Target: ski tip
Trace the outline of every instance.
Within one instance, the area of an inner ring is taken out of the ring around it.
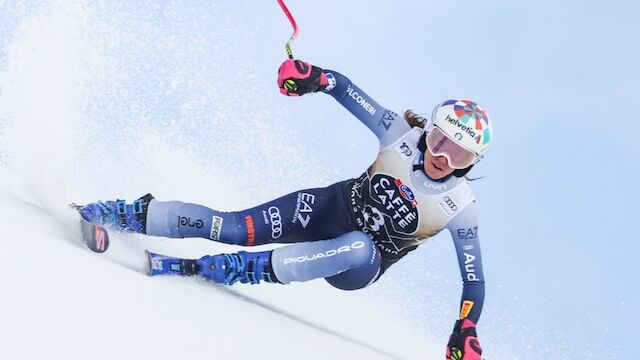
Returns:
[[[81,219],[81,228],[84,241],[88,248],[93,251],[97,253],[103,253],[108,250],[109,244],[109,236],[107,231],[102,227],[96,224],[93,224]]]
[[[152,253],[145,249],[146,267],[146,273],[148,276],[152,276]]]

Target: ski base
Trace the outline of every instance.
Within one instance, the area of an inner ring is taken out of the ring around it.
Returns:
[[[94,252],[99,253],[103,253],[108,250],[109,244],[109,237],[107,232],[102,226],[95,224],[89,222],[81,218],[81,229],[82,233],[83,241],[88,248]]]

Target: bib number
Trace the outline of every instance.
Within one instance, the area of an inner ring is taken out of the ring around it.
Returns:
[[[366,225],[374,231],[378,231],[384,225],[385,221],[383,216],[381,212],[375,207],[370,207],[371,215],[369,212],[363,211],[363,215],[364,219]]]

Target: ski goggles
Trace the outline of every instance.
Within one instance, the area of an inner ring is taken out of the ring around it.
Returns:
[[[435,156],[443,156],[447,158],[450,167],[456,169],[465,169],[474,163],[477,157],[476,153],[460,146],[437,127],[435,125],[428,133],[425,139],[428,151]]]

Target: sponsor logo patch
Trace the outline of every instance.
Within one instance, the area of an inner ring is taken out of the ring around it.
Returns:
[[[186,226],[190,227],[201,228],[205,225],[204,224],[203,220],[199,219],[193,220],[189,217],[179,216],[178,228],[179,227]]]
[[[337,82],[333,74],[331,73],[327,73],[324,75],[326,75],[328,82],[328,84],[324,91],[327,92],[332,90],[336,86]]]
[[[97,251],[99,252],[105,252],[108,245],[108,237],[106,231],[102,228],[98,226],[95,226],[95,249],[99,250]]]
[[[475,273],[475,268],[474,261],[476,258],[474,255],[464,252],[465,260],[465,268],[466,276],[468,281],[479,281],[479,279]]]
[[[245,221],[247,228],[247,241],[246,245],[249,246],[253,246],[255,243],[255,231],[253,219],[250,215],[246,215],[248,216],[245,216]]]
[[[476,226],[472,228],[465,228],[457,229],[457,234],[460,239],[469,240],[476,239],[478,235],[478,227]]]
[[[347,94],[358,104],[363,107],[366,111],[372,115],[375,115],[376,111],[376,108],[371,105],[367,100],[356,91],[353,89],[351,85],[348,85]],[[389,125],[390,127],[390,122]]]
[[[415,232],[418,226],[418,221],[417,202],[413,193],[408,186],[402,184],[401,180],[381,173],[374,175],[371,181],[371,188],[372,192],[371,197],[381,205],[379,208],[375,208],[378,212],[372,215],[386,215],[390,221],[392,226],[398,231],[408,234]],[[375,221],[384,225],[384,218],[381,222]],[[380,230],[378,225],[378,229],[374,228],[374,232]]]
[[[214,240],[215,241],[220,241],[220,236],[223,223],[223,218],[218,216],[213,216],[212,219],[212,225],[210,235],[210,239]]]
[[[403,198],[409,201],[414,208],[417,206],[417,202],[413,193],[408,186],[404,185],[400,179],[395,179],[395,183],[398,188],[400,193]]]
[[[435,190],[440,190],[440,191],[448,189],[446,184],[436,184],[434,183],[430,180],[424,182],[424,185],[428,188]]]
[[[163,265],[161,260],[157,259],[153,259],[151,262],[151,268],[154,270],[158,270],[162,271],[163,269]]]
[[[301,256],[297,257],[286,258],[283,262],[285,265],[295,263],[299,263],[313,261],[334,256],[344,252],[349,252],[353,250],[359,249],[364,247],[365,243],[361,241],[357,241],[349,245],[342,246],[336,249],[332,249],[322,252],[314,254]]]
[[[407,142],[403,142],[395,148],[396,152],[401,155],[401,156],[403,160],[411,158],[411,157],[414,153],[415,149],[415,147],[406,143]]]
[[[176,272],[181,272],[181,264],[177,263],[171,263],[169,266],[171,271]]]
[[[315,204],[315,195],[301,192],[302,193],[298,193],[296,208],[292,222],[295,223],[299,221],[303,228],[307,229],[306,228],[311,218],[311,214],[313,211],[313,207],[311,206]]]
[[[460,320],[467,318],[474,305],[474,303],[473,301],[465,300],[462,305],[460,313]]]
[[[385,130],[389,130],[389,129],[395,120],[397,116],[398,115],[394,112],[389,110],[386,110],[383,116],[379,122],[378,126],[382,126]]]
[[[453,215],[458,209],[459,208],[458,206],[451,197],[447,196],[445,196],[439,203],[438,205],[441,210],[449,217]]]
[[[282,222],[279,209],[277,207],[271,206],[268,210],[268,212],[270,219],[272,233],[271,234],[273,240],[278,239],[282,234]]]

